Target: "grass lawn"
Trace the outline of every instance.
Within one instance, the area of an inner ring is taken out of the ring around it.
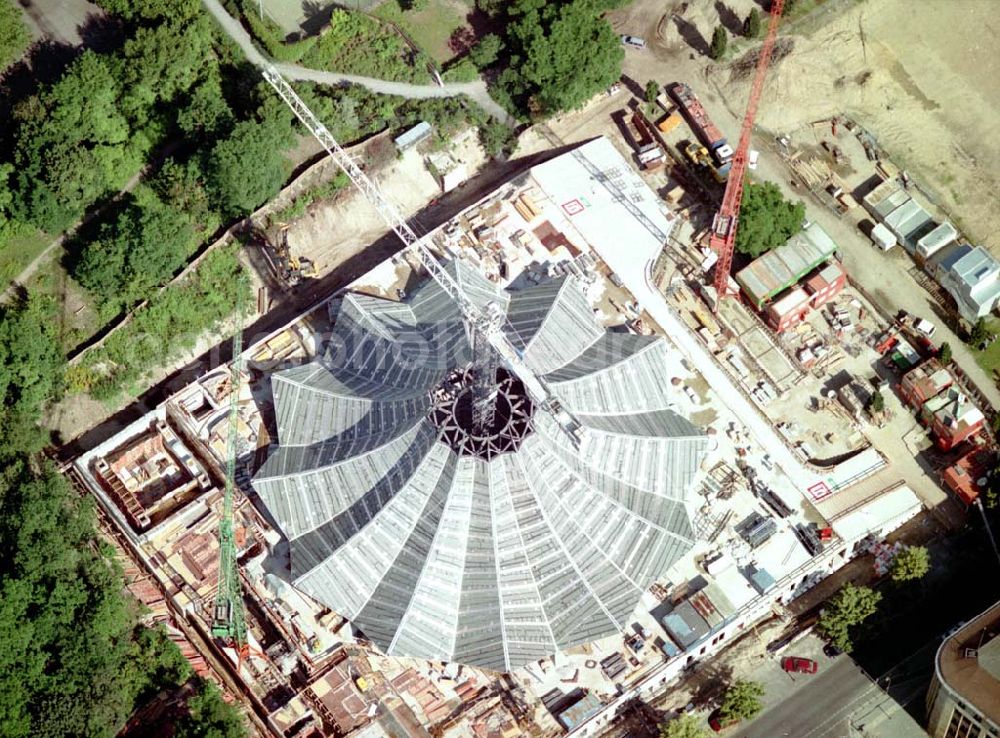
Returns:
[[[63,348],[67,352],[94,335],[103,327],[103,323],[97,312],[92,296],[74,280],[69,275],[61,263],[63,252],[60,248],[47,257],[43,266],[28,283],[28,287],[32,292],[48,294],[54,298],[59,306],[57,317],[59,321],[59,331]]]
[[[388,0],[379,6],[375,12],[377,16],[395,23],[404,29],[422,49],[440,64],[447,62],[454,56],[447,43],[452,33],[458,28],[466,24],[464,18],[458,13],[453,3],[446,0],[427,0],[425,9],[417,11],[402,11],[397,0]]]
[[[0,281],[4,286],[18,276],[22,270],[38,256],[47,246],[52,241],[51,237],[41,231],[32,231],[14,237],[0,247]]]
[[[1000,368],[1000,338],[990,344],[984,351],[980,351],[970,346],[968,348],[975,357],[976,361],[987,373],[991,379],[995,379],[994,369]],[[989,330],[992,333],[1000,334],[1000,319],[990,317],[986,319],[986,323]]]

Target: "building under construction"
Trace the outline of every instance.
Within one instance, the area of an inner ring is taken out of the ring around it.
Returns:
[[[563,277],[515,291],[502,290],[461,260],[448,266],[467,297],[503,313],[502,325],[532,371],[548,385],[560,407],[536,407],[521,381],[475,344],[454,300],[434,281],[423,283],[404,303],[351,293],[337,304],[331,345],[319,359],[272,375],[278,444],[252,483],[289,543],[294,586],[345,616],[386,654],[460,662],[505,672],[566,648],[623,631],[644,590],[694,545],[687,507],[689,491],[709,441],[700,431],[671,408],[663,368],[668,347],[662,339],[603,329],[574,277]],[[486,420],[476,418],[479,401],[491,404]],[[487,382],[482,401],[476,381]]]

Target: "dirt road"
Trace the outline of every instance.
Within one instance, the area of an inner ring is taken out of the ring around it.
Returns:
[[[309,81],[327,85],[354,84],[365,87],[377,93],[420,99],[451,97],[465,95],[473,100],[491,115],[505,122],[509,122],[508,114],[489,96],[485,83],[481,80],[467,83],[447,83],[441,86],[433,85],[419,85],[312,69],[291,64],[279,63],[274,65],[283,76],[292,80]],[[250,37],[240,23],[229,14],[218,0],[203,0],[204,6],[219,23],[227,35],[238,44],[250,62],[261,69],[273,64],[254,45]]]

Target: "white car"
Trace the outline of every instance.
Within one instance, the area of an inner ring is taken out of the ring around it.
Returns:
[[[759,151],[755,150],[750,150],[748,158],[748,166],[750,170],[756,170],[759,158]]]
[[[936,330],[936,326],[925,319],[918,319],[915,324],[915,328],[929,338],[933,336]]]
[[[629,35],[621,35],[621,41],[623,44],[631,46],[635,48],[642,49],[646,48],[646,42],[642,38]]]

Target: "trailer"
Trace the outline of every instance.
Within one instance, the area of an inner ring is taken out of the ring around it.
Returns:
[[[688,85],[684,83],[677,82],[669,87],[668,91],[677,104],[695,134],[703,143],[720,167],[731,162],[734,152],[725,137],[712,121],[697,97]]]

